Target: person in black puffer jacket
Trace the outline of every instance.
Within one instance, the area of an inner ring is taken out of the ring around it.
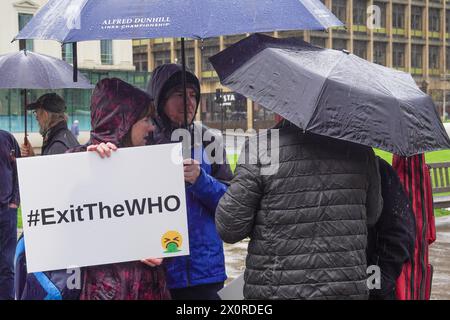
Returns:
[[[219,203],[216,213],[216,223],[219,234],[225,242],[234,243],[250,236],[246,264],[244,294],[245,299],[368,299],[369,293],[366,282],[367,278],[366,248],[367,244],[367,227],[376,223],[382,208],[379,171],[373,150],[364,146],[306,133],[284,119],[275,129],[279,129],[279,164],[269,171],[267,161],[262,161],[269,153],[274,156],[277,150],[258,150],[256,164],[243,163],[245,154],[249,151],[252,141],[246,144],[239,160],[234,177],[228,190]],[[273,136],[272,129],[268,134]]]

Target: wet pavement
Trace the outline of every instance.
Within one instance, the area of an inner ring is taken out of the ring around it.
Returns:
[[[450,300],[450,216],[439,218],[436,219],[437,240],[430,246],[430,262],[434,267],[434,274],[433,279],[431,299],[435,300],[439,299]],[[228,277],[227,284],[244,272],[246,253],[248,242],[248,240],[244,240],[233,245],[225,244],[224,246],[225,250],[226,268]]]
[[[436,225],[437,239],[430,247],[430,262],[434,268],[434,273],[432,285],[431,300],[441,299],[450,300],[450,216],[439,218],[436,219]]]
[[[245,268],[245,260],[247,252],[248,239],[244,240],[234,244],[228,244],[224,243],[226,270],[228,278],[226,284],[233,280],[243,273]]]

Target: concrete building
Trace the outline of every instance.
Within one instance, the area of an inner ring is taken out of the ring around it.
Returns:
[[[298,37],[321,47],[347,50],[370,61],[411,73],[419,86],[431,94],[441,114],[443,113],[443,105],[447,105],[447,113],[450,113],[450,48],[449,44],[450,24],[450,3],[445,0],[322,0],[344,24],[347,28],[335,28],[327,32],[303,31],[273,32],[269,35],[280,37]],[[199,118],[213,127],[220,127],[223,113],[225,120],[225,127],[258,128],[267,126],[272,120],[272,115],[257,105],[248,102],[244,98],[221,87],[216,74],[209,63],[208,58],[246,36],[244,35],[213,38],[202,41],[187,41],[186,53],[188,66],[193,70],[201,80],[203,93]],[[133,41],[134,63],[138,70],[147,71],[163,63],[180,61],[180,39],[137,40]],[[228,106],[223,108],[215,102],[215,93],[218,88],[224,89]]]

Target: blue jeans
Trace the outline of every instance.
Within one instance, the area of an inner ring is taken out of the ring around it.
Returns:
[[[0,207],[0,300],[14,300],[14,258],[17,239],[17,209],[11,209],[7,207]]]

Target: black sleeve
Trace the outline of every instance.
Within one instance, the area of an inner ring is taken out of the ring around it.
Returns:
[[[396,281],[402,271],[404,264],[411,259],[414,253],[415,239],[415,220],[411,205],[407,196],[396,173],[388,163],[380,159],[380,167],[383,203],[383,209],[380,217],[377,223],[369,232],[370,236],[368,246],[373,248],[373,252],[368,257],[368,265],[379,265],[381,272],[381,290],[371,290],[371,298],[384,299],[391,296],[395,290]]]
[[[368,227],[375,225],[380,216],[382,210],[383,204],[383,199],[381,193],[381,187],[379,167],[379,163],[372,149],[369,151],[368,168],[368,176],[369,184],[367,192],[366,206],[367,222]]]
[[[50,145],[47,149],[46,151],[47,155],[65,154],[68,149],[68,147],[63,143],[59,141],[56,141]]]
[[[215,221],[217,230],[222,240],[228,243],[235,243],[251,235],[257,211],[260,205],[261,198],[263,197],[263,182],[260,173],[260,168],[258,164],[238,164],[236,170],[235,175],[228,189],[225,194],[219,202],[216,211]],[[247,150],[240,156],[247,154]]]

